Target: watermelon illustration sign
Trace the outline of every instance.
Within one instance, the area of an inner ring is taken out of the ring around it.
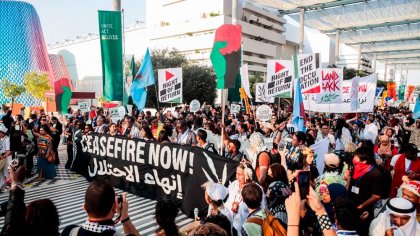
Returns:
[[[319,52],[314,54],[303,54],[297,55],[298,63],[298,76],[300,81],[302,94],[317,94],[321,93],[321,80],[317,71],[320,66]]]
[[[182,68],[170,68],[166,69],[162,69],[158,70],[159,88],[159,102],[166,103],[182,103]]]
[[[270,97],[291,98],[292,92],[292,83],[294,77],[293,74],[293,61],[289,60],[267,60],[267,95]]]
[[[317,96],[317,102],[321,104],[326,104],[341,103],[342,101],[342,89],[343,73],[343,69],[341,68],[328,68],[326,69],[319,69],[319,74],[321,75],[322,83],[322,93],[318,95]]]

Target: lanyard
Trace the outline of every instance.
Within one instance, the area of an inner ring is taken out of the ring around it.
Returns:
[[[411,165],[413,161],[410,161],[410,163],[406,169],[405,168],[406,172],[407,173],[408,173],[411,167]],[[404,164],[405,164],[405,163],[404,162]]]

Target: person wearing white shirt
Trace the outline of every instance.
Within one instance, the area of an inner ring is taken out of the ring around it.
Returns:
[[[336,123],[336,127],[337,131],[335,137],[335,150],[344,150],[345,145],[352,142],[352,137],[350,132],[348,128],[345,127],[346,123],[344,119],[340,118],[341,119],[337,119]]]
[[[331,134],[330,133],[330,129],[328,125],[328,124],[325,123],[321,125],[321,129],[320,132],[318,132],[316,140],[316,142],[318,142],[326,138],[330,139],[329,140],[329,152],[332,152],[332,148],[333,150],[335,147],[335,139],[333,135]]]
[[[376,142],[378,134],[378,129],[376,125],[374,123],[375,118],[373,117],[369,117],[366,121],[365,130],[364,128],[363,138],[366,139],[371,140],[373,144],[376,144]]]

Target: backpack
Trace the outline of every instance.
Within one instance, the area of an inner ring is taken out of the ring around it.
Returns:
[[[266,217],[267,218],[263,219],[259,217],[249,217],[246,222],[248,222],[256,224],[261,226],[263,235],[266,236],[286,236],[287,232],[286,231],[277,218],[276,218],[266,209],[265,208]]]

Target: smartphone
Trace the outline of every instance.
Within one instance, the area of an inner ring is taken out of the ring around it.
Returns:
[[[306,199],[306,197],[309,193],[310,181],[310,172],[308,171],[300,171],[297,176],[297,180],[299,185],[300,195],[301,199]]]

